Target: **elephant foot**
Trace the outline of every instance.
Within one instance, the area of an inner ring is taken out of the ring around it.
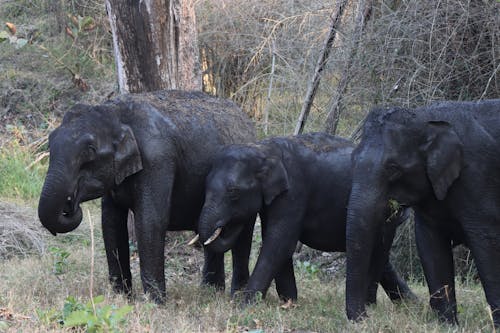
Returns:
[[[159,305],[161,305],[165,304],[166,300],[166,292],[165,288],[161,288],[156,286],[150,285],[145,285],[144,288],[144,294],[153,302]]]
[[[262,300],[263,299],[262,292],[258,291],[255,291],[245,290],[243,291],[238,291],[234,293],[233,298],[234,302],[237,304],[240,309],[244,309],[248,307],[256,304]]]
[[[347,307],[346,311],[348,319],[352,321],[357,322],[361,321],[367,318],[367,313],[365,307],[366,306],[358,305],[351,305]]]
[[[125,279],[113,277],[110,277],[109,279],[112,286],[114,292],[120,294],[124,294],[129,298],[131,298],[132,294],[132,284],[131,279]]]
[[[444,305],[438,304],[440,305],[433,304],[432,300],[431,302],[431,307],[436,313],[438,317],[439,321],[452,325],[458,325],[457,313],[455,308],[452,306],[448,305]]]
[[[287,303],[292,302],[296,302],[298,298],[296,292],[295,294],[291,293],[286,293],[288,294],[279,294],[279,298],[282,302]]]
[[[245,281],[240,281],[237,283],[235,284],[234,282],[231,288],[231,298],[235,299],[235,296],[245,290],[248,280],[243,280]]]
[[[209,286],[213,288],[218,291],[224,291],[225,289],[225,278],[223,274],[207,273],[208,274],[204,274],[201,284],[201,286]]]
[[[224,292],[225,290],[225,283],[224,283],[220,281],[209,281],[203,280],[200,285],[202,287],[207,287],[212,288],[217,291],[220,292]]]

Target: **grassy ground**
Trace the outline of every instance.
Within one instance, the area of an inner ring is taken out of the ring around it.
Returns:
[[[65,326],[77,317],[81,325],[76,331],[119,332],[339,332],[472,332],[492,330],[490,316],[481,286],[472,279],[458,286],[458,294],[460,327],[452,327],[439,324],[428,306],[426,287],[420,283],[412,283],[411,287],[421,300],[417,303],[393,305],[380,290],[377,306],[369,308],[369,319],[356,324],[347,321],[344,310],[345,282],[342,267],[337,273],[327,274],[320,264],[301,253],[297,258],[296,272],[299,294],[299,301],[291,307],[282,306],[272,286],[266,299],[255,306],[242,309],[232,302],[228,294],[200,287],[200,273],[203,257],[201,250],[186,245],[191,233],[169,233],[167,239],[165,272],[167,280],[168,301],[165,306],[158,306],[149,302],[143,295],[139,275],[138,257],[132,254],[135,300],[129,304],[123,297],[112,292],[107,280],[107,267],[100,226],[99,205],[94,202],[84,204],[84,220],[79,228],[71,233],[54,237],[43,229],[37,218],[36,205],[47,162],[33,146],[20,146],[15,135],[0,148],[0,176],[2,180],[0,188],[0,331],[23,332],[75,331]],[[259,233],[256,229],[251,262],[256,260],[260,240]],[[227,286],[230,278],[230,256],[226,255]],[[97,296],[95,307],[87,303]]]
[[[167,279],[168,300],[165,306],[158,306],[148,301],[143,295],[139,277],[138,258],[132,255],[135,300],[129,304],[123,296],[113,294],[107,281],[107,268],[99,223],[99,210],[95,202],[84,206],[85,217],[81,226],[73,233],[53,237],[40,227],[34,208],[29,205],[3,202],[1,211],[2,219],[15,218],[38,230],[43,246],[30,254],[11,257],[0,262],[0,331],[36,332],[55,331],[74,331],[61,325],[61,320],[68,321],[70,312],[79,309],[94,314],[91,304],[85,305],[93,297],[104,295],[103,302],[95,304],[97,315],[89,319],[83,319],[84,325],[92,325],[92,319],[103,331],[132,332],[311,332],[466,332],[491,331],[492,327],[487,305],[480,284],[458,285],[458,294],[460,327],[452,327],[439,324],[427,305],[427,290],[423,284],[411,284],[412,288],[419,297],[419,302],[394,305],[379,290],[378,305],[369,308],[369,318],[360,323],[347,322],[344,310],[344,279],[342,275],[327,276],[320,271],[300,268],[296,269],[298,279],[299,299],[296,304],[288,307],[280,303],[272,286],[267,298],[255,306],[242,309],[232,302],[228,294],[200,287],[201,250],[186,245],[189,235],[185,233],[173,233],[167,238],[165,271]],[[113,321],[113,316],[121,311],[130,311],[120,320]],[[226,256],[226,266],[230,268],[230,257]],[[230,272],[225,283],[229,285]],[[255,243],[253,257],[258,247]]]

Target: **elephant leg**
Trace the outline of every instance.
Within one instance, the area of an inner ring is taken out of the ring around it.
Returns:
[[[381,278],[380,283],[384,289],[387,295],[393,302],[398,301],[403,299],[416,300],[417,298],[415,294],[411,291],[407,284],[397,273],[394,269],[391,263],[387,261]]]
[[[286,301],[290,300],[294,301],[297,300],[297,290],[292,258],[288,258],[282,266],[279,272],[276,274],[275,281],[277,293],[281,300]]]
[[[135,219],[135,228],[136,232],[141,276],[144,292],[149,295],[155,303],[160,304],[164,303],[166,298],[164,265],[165,265],[164,249],[165,245],[165,237],[168,227],[170,212],[173,177],[164,177],[172,173],[167,169],[159,171],[154,174],[141,173],[141,178],[136,186],[136,194],[134,211]],[[159,182],[162,176],[164,180]]]
[[[455,293],[454,274],[454,267],[451,243],[450,239],[430,226],[416,214],[415,217],[416,221],[415,225],[417,249],[419,254],[428,286],[430,295],[430,305],[432,309],[436,311],[441,320],[454,324],[458,324],[457,315],[457,309]]]
[[[224,253],[217,253],[212,251],[208,251],[205,247],[204,250],[204,264],[202,274],[202,285],[208,285],[212,286],[218,290],[224,290],[225,288],[224,258]]]
[[[110,194],[105,194],[102,199],[102,230],[108,264],[109,278],[115,292],[122,292],[130,295],[132,288],[132,280],[130,268],[130,262],[129,245],[127,224],[128,208],[119,206],[115,203]]]
[[[299,236],[299,228],[295,226],[299,225],[300,219],[293,221],[282,218],[273,218],[271,216],[262,220],[263,228],[263,243],[254,269],[251,275],[244,295],[246,304],[254,302],[258,293],[261,293],[264,298],[271,283],[285,263],[292,258]],[[299,214],[294,214],[294,216],[299,216]]]
[[[496,227],[489,226],[482,229],[477,227],[479,221],[475,221],[476,226],[466,231],[467,235],[467,243],[472,253],[486,297],[487,301],[490,306],[495,327],[500,328],[500,283],[498,278],[500,275],[500,264],[497,262],[500,255],[500,244],[498,240],[500,239],[500,230]]]
[[[251,250],[253,234],[256,216],[254,214],[245,224],[245,226],[232,249],[232,256],[233,268],[231,290],[231,296],[234,296],[235,292],[243,289],[247,284],[249,277],[249,259]]]

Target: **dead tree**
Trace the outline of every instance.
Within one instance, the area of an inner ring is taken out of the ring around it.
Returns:
[[[150,91],[164,89],[201,90],[201,74],[199,62],[194,5],[194,0],[136,0],[132,1],[106,0],[106,5],[113,35],[113,40],[119,88],[121,93]]]
[[[337,28],[341,21],[341,17],[348,2],[348,0],[338,0],[337,3],[336,9],[332,16],[332,21],[329,29],[329,33],[326,40],[315,68],[313,76],[308,86],[308,88],[294,133],[296,135],[302,133],[304,127],[311,108],[312,106],[315,95],[320,82],[322,72],[328,59],[331,49],[336,37]]]
[[[347,56],[347,60],[341,75],[341,77],[334,94],[329,104],[325,129],[325,132],[332,134],[336,133],[342,109],[343,109],[343,97],[346,91],[352,76],[351,71],[354,59],[355,59],[364,28],[371,15],[372,9],[372,0],[359,0],[358,9],[356,17],[356,24],[354,32],[354,38],[350,49]]]

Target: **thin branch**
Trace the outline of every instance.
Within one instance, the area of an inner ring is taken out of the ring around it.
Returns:
[[[325,66],[329,56],[329,54],[336,37],[337,27],[340,23],[343,12],[349,0],[338,0],[336,9],[332,17],[332,21],[330,26],[329,33],[319,57],[312,79],[309,85],[294,133],[296,135],[302,133],[304,127],[309,113],[317,90],[320,82],[322,72]]]
[[[492,80],[496,75],[496,74],[500,68],[500,63],[496,68],[492,75],[490,77],[482,94],[479,100],[482,100],[485,96],[488,90]]]
[[[325,129],[326,133],[334,134],[336,133],[342,110],[343,97],[351,79],[351,71],[357,52],[365,26],[371,15],[373,5],[372,0],[367,0],[365,1],[360,1],[358,11],[356,18],[356,24],[353,44],[348,54],[347,63],[342,73],[341,78],[331,102],[328,112]]]
[[[264,108],[264,134],[268,136],[269,115],[269,109],[271,101],[271,95],[273,87],[273,83],[275,68],[275,45],[273,41],[272,46],[272,64],[271,69],[269,86],[267,96],[266,104]]]

